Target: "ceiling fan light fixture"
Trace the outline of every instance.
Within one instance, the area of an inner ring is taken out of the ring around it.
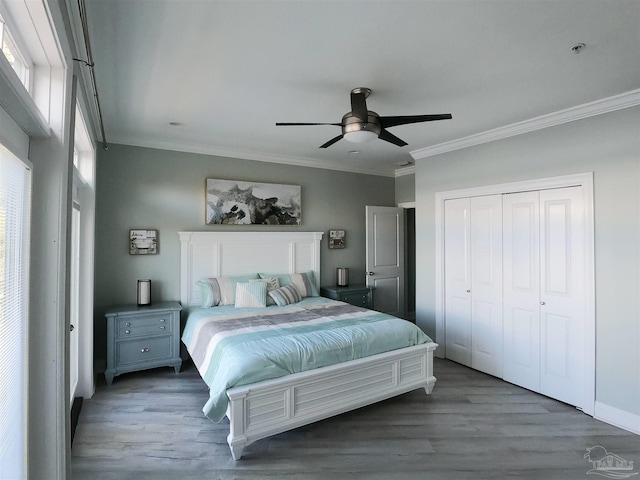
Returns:
[[[368,130],[356,130],[358,131],[353,131],[345,133],[343,137],[346,140],[352,143],[367,143],[372,141],[378,138],[378,134],[376,132]]]
[[[353,113],[349,112],[343,118],[343,125],[342,130],[344,139],[352,143],[365,143],[373,141],[379,137],[381,130],[379,123],[377,114],[374,112],[368,112],[368,117],[366,122],[360,118],[353,115]]]

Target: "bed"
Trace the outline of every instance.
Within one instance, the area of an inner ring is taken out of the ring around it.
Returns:
[[[218,421],[226,415],[231,423],[227,440],[234,460],[240,459],[246,446],[260,439],[420,388],[430,395],[436,380],[433,374],[433,353],[437,345],[412,324],[387,315],[318,296],[320,273],[320,246],[323,232],[179,232],[181,244],[181,301],[187,318],[182,339],[210,392],[210,399],[202,410],[208,418]],[[266,298],[277,305],[255,305]]]

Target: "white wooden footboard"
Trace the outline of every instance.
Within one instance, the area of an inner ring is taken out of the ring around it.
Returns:
[[[356,360],[227,390],[230,401],[227,415],[230,420],[230,433],[227,438],[234,459],[238,460],[246,446],[260,439],[367,405],[419,388],[424,388],[427,394],[431,393],[436,379],[433,375],[433,352],[438,345],[434,343],[427,343]]]

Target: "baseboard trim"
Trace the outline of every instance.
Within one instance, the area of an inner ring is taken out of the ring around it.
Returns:
[[[640,415],[633,414],[597,401],[595,403],[595,409],[594,418],[610,424],[628,431],[637,435],[640,435]]]

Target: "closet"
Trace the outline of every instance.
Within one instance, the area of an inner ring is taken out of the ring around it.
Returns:
[[[585,298],[584,211],[582,186],[445,200],[444,208],[444,253],[446,354],[447,358],[567,403],[580,406],[583,392]]]

